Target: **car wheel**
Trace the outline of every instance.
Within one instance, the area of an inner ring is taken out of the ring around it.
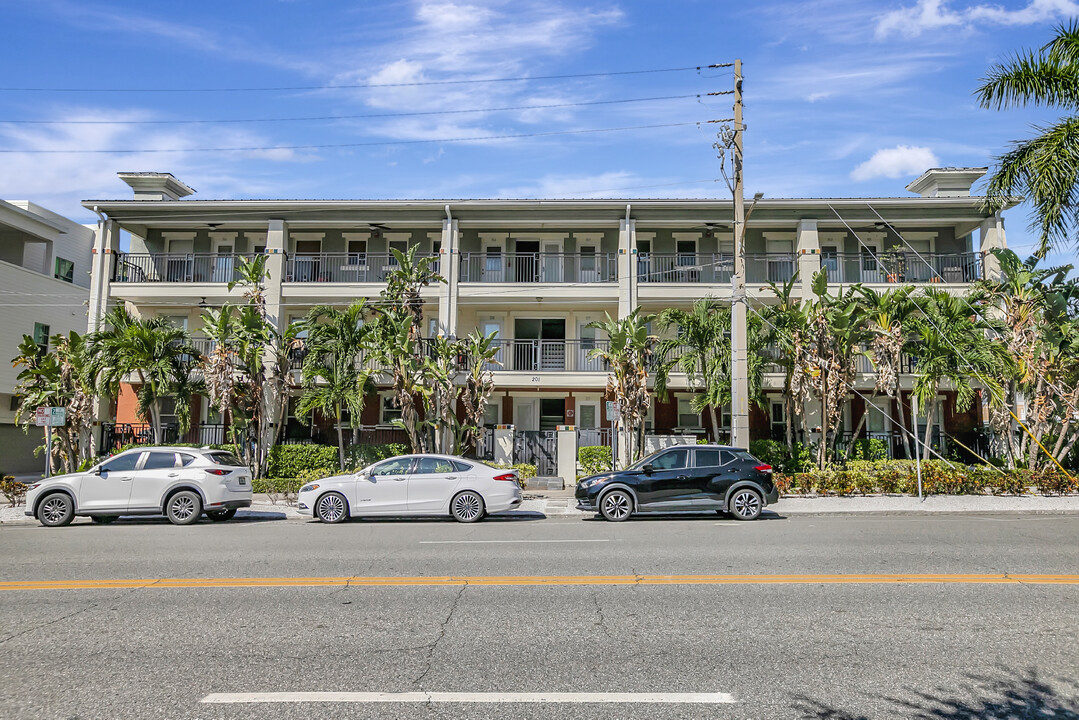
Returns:
[[[485,513],[485,505],[481,496],[477,493],[473,491],[464,491],[455,496],[451,502],[451,513],[455,520],[464,523],[469,523],[478,521],[484,517]]]
[[[119,516],[109,515],[95,515],[91,517],[92,522],[96,524],[108,524],[118,519]]]
[[[74,516],[74,507],[72,499],[64,493],[54,493],[44,498],[38,506],[37,518],[42,525],[49,527],[58,527],[70,524]]]
[[[348,505],[344,496],[336,492],[330,492],[320,497],[315,507],[315,515],[322,522],[331,524],[343,522],[348,516]]]
[[[629,518],[632,513],[633,502],[632,498],[628,492],[621,490],[613,490],[602,497],[600,501],[600,513],[606,520],[614,522],[620,522]]]
[[[170,497],[166,505],[166,515],[171,523],[178,525],[188,525],[196,523],[202,514],[202,502],[198,494],[192,491],[183,490]]]
[[[218,522],[222,522],[230,520],[236,515],[236,508],[230,508],[230,509],[211,511],[207,511],[207,516],[211,521]]]
[[[754,490],[747,488],[736,490],[729,503],[730,511],[737,520],[748,521],[757,519],[761,513],[763,504],[761,495]]]

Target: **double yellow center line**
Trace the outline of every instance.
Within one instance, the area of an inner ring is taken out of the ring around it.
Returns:
[[[342,577],[189,578],[82,580],[32,580],[0,582],[0,591],[56,590],[218,588],[343,587],[462,586],[563,586],[586,585],[750,585],[795,584],[1020,584],[1079,585],[1079,574],[785,574],[781,575],[628,575],[564,576],[476,576]]]

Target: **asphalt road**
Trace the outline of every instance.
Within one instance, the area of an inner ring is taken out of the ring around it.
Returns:
[[[711,516],[644,519],[616,525],[588,519],[493,519],[470,527],[442,521],[364,521],[335,526],[268,519],[177,528],[155,519],[47,529],[32,525],[0,525],[0,582],[255,578],[393,578],[388,586],[301,583],[298,587],[220,587],[0,590],[0,718],[26,718],[545,717],[556,718],[963,718],[1045,716],[1079,718],[1079,622],[1075,610],[1079,596],[1079,516],[988,515],[984,516],[791,517],[740,523]],[[394,702],[203,703],[212,694],[273,692],[466,693],[462,696],[397,696]],[[640,695],[571,697],[554,704],[493,704],[491,693],[707,693],[732,702],[645,703]],[[537,577],[712,576],[705,584],[548,584]],[[1017,575],[1073,576],[1066,584],[987,582],[985,576]],[[794,583],[731,583],[739,575],[813,576]],[[441,576],[516,578],[492,585],[431,583]],[[893,582],[881,575],[944,575],[949,582]],[[871,575],[870,582],[836,582],[852,575]]]

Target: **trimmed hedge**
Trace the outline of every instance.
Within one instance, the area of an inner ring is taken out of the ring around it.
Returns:
[[[612,466],[612,451],[610,446],[583,446],[578,449],[578,461],[580,465],[582,474],[584,476],[592,475],[611,470]]]
[[[938,460],[927,460],[922,462],[923,493],[935,495],[1017,495],[1028,494],[1061,495],[1079,492],[1079,481],[1070,479],[1057,469],[1042,471],[1019,470],[1007,471],[984,465],[966,466],[949,464]],[[886,494],[917,494],[916,462],[909,460],[886,460],[882,461],[850,461],[845,469],[829,469],[790,474],[776,474],[774,481],[782,494],[849,495]]]
[[[763,462],[772,466],[777,472],[794,473],[811,470],[815,465],[810,446],[800,443],[795,443],[793,450],[788,447],[785,442],[768,439],[751,441],[749,450],[752,455]]]

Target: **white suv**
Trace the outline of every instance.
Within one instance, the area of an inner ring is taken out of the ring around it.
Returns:
[[[45,527],[68,525],[75,516],[90,516],[94,522],[107,523],[122,515],[165,515],[173,524],[184,525],[196,523],[204,512],[213,521],[226,521],[234,516],[237,508],[250,507],[252,500],[251,473],[233,453],[221,450],[165,447],[135,448],[109,458],[86,472],[56,476],[30,485],[26,497],[26,515],[35,516]]]

